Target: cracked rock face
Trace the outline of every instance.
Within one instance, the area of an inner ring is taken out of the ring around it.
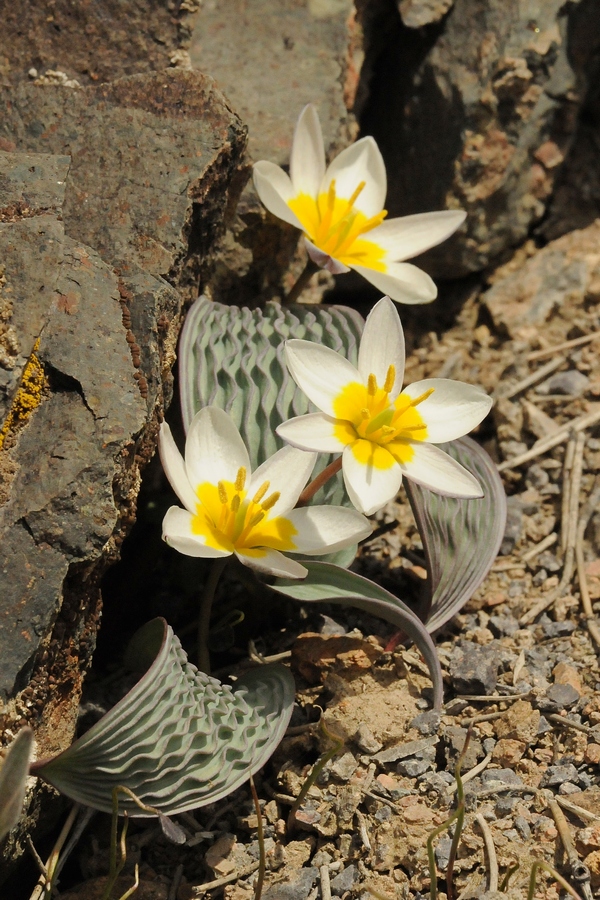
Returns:
[[[184,300],[192,295],[220,229],[229,187],[245,148],[245,129],[210,79],[198,73],[173,70],[157,75],[132,76],[95,88],[82,89],[26,84],[1,89],[2,123],[0,160],[0,413],[2,417],[0,472],[0,746],[26,721],[34,726],[39,756],[55,754],[72,740],[83,673],[93,650],[101,603],[98,581],[133,521],[141,469],[154,452],[158,425],[172,392],[171,369]]]
[[[525,3],[508,0],[456,0],[443,21],[418,35],[395,19],[386,48],[380,51],[377,73],[371,85],[371,104],[362,127],[378,140],[388,167],[389,191],[386,205],[392,216],[449,208],[465,208],[469,217],[458,235],[426,255],[428,271],[438,277],[457,277],[480,270],[511,247],[517,245],[543,215],[574,134],[586,77],[600,39],[600,28],[595,3],[566,4],[559,0],[531,0]],[[400,4],[400,12],[418,11],[429,4]]]

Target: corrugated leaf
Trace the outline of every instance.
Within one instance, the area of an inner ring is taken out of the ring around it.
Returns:
[[[293,707],[295,691],[292,675],[282,666],[261,666],[236,681],[234,690],[190,665],[177,637],[163,619],[154,619],[135,635],[128,656],[140,669],[152,664],[130,692],[84,735],[56,758],[32,765],[32,773],[43,778],[73,800],[102,811],[112,812],[112,791],[118,784],[129,788],[144,803],[170,815],[218,801],[236,789],[266,762],[285,733]],[[119,809],[133,816],[147,815],[129,798],[120,796]]]

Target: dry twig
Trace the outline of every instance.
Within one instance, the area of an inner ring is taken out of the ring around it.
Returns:
[[[573,429],[577,432],[581,432],[600,421],[600,406],[596,404],[594,409],[589,413],[565,424],[556,434],[537,441],[531,449],[511,459],[506,460],[498,465],[498,470],[503,471],[515,468],[539,456],[558,445],[566,440]]]
[[[494,892],[498,890],[498,878],[499,874],[497,858],[495,848],[491,831],[487,822],[482,814],[478,812],[476,819],[482,832],[487,853],[489,870],[488,875],[488,892]]]

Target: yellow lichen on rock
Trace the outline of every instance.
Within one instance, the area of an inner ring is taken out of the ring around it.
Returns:
[[[43,367],[37,355],[37,351],[39,347],[39,338],[35,344],[31,355],[23,371],[20,385],[10,410],[0,431],[0,450],[2,449],[7,436],[17,427],[23,426],[32,413],[41,403],[47,383]]]

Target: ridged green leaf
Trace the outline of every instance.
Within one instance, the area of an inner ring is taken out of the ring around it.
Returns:
[[[484,449],[468,436],[440,446],[477,477],[484,491],[484,497],[476,499],[458,499],[441,496],[408,480],[404,482],[425,550],[428,573],[428,600],[418,612],[430,632],[436,631],[456,614],[474,593],[486,577],[497,555],[505,531],[507,507],[505,491],[496,466]]]
[[[314,411],[304,393],[298,388],[288,372],[283,355],[283,342],[289,338],[298,338],[317,342],[339,352],[356,365],[360,338],[364,322],[358,313],[345,307],[297,306],[286,308],[272,301],[259,309],[240,308],[212,302],[201,296],[188,312],[181,336],[179,350],[179,371],[182,414],[186,430],[196,412],[208,405],[218,406],[231,414],[248,448],[254,469],[285,443],[275,434],[275,428],[289,418]],[[340,476],[336,476],[316,494],[314,502],[350,505]],[[313,475],[317,474],[334,458],[324,454],[319,456]]]
[[[0,771],[0,842],[18,822],[22,812],[33,742],[33,732],[31,728],[25,727],[20,731],[8,750]]]
[[[303,602],[326,602],[346,606],[352,606],[379,617],[393,624],[407,634],[421,652],[430,672],[434,690],[434,708],[441,708],[443,700],[443,684],[441,668],[435,647],[427,629],[413,611],[397,597],[369,580],[332,564],[312,561],[304,563],[310,574],[302,582],[280,579],[272,586],[274,590]]]
[[[154,619],[135,635],[127,659],[146,672],[128,694],[85,734],[55,758],[32,765],[32,773],[42,777],[71,799],[107,813],[112,811],[112,791],[118,784],[129,788],[144,803],[170,815],[216,802],[239,787],[266,762],[281,740],[291,716],[295,693],[294,680],[286,668],[279,666],[260,666],[235,682],[235,690],[202,673],[189,663],[177,637],[163,619]],[[135,816],[146,815],[129,797],[119,796],[119,809]]]

